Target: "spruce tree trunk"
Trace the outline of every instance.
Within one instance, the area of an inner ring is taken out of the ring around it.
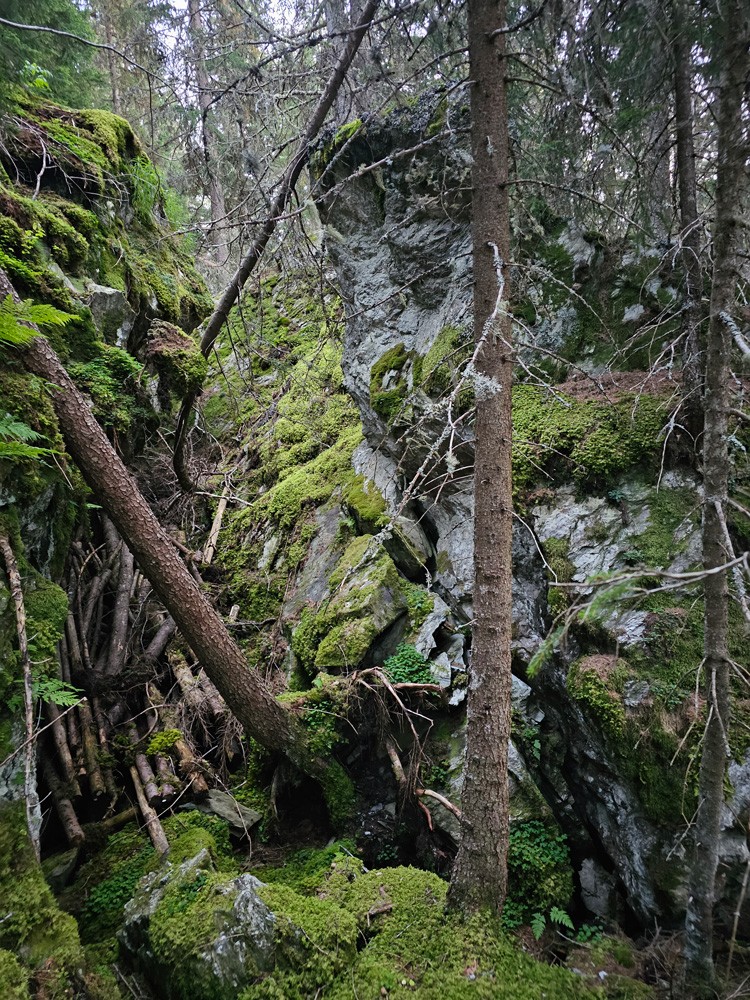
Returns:
[[[281,706],[248,662],[181,559],[173,543],[152,512],[129,473],[46,339],[38,335],[20,350],[25,368],[49,382],[52,402],[67,447],[88,485],[128,546],[139,567],[170,614],[199,662],[247,733],[268,749],[282,753],[304,770],[317,777],[324,775],[328,766],[307,751],[304,733],[294,716]],[[0,297],[15,293],[5,273],[0,269]]]
[[[745,166],[748,150],[742,118],[745,90],[750,80],[750,10],[744,0],[727,0],[724,16],[723,78],[720,92],[717,188],[713,244],[714,264],[705,368],[703,457],[704,499],[703,524],[703,564],[708,572],[728,562],[722,523],[728,488],[727,410],[729,403],[729,367],[731,338],[728,320],[734,307],[739,267],[738,251],[741,233],[742,204],[746,186]],[[690,877],[685,932],[685,958],[688,985],[694,996],[713,995],[713,913],[724,780],[730,750],[727,741],[730,717],[730,664],[728,650],[728,578],[725,570],[706,576],[704,583],[705,613],[705,691],[709,715],[703,745],[699,783],[699,802],[694,835],[694,857]]]
[[[683,362],[683,406],[689,427],[694,432],[700,429],[702,376],[700,333],[701,303],[703,288],[701,256],[701,237],[697,201],[692,94],[692,73],[690,47],[687,31],[684,0],[673,0],[672,15],[672,46],[675,104],[675,136],[682,256],[686,286],[686,307],[684,323]]]
[[[487,388],[477,387],[475,445],[474,618],[470,680],[467,707],[467,745],[462,805],[462,833],[449,893],[450,906],[468,913],[485,907],[499,913],[506,895],[509,824],[507,765],[510,732],[512,585],[511,381],[512,377],[511,322],[507,307],[507,264],[509,256],[508,149],[505,36],[491,34],[506,23],[506,1],[468,0],[472,127],[474,318],[475,341],[483,341],[476,367]]]

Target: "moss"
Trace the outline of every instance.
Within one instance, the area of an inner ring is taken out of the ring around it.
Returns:
[[[181,397],[189,393],[197,393],[203,385],[209,364],[202,354],[198,345],[180,329],[172,324],[162,321],[156,321],[151,324],[146,355],[158,374],[162,388]]]
[[[570,666],[567,677],[567,690],[573,699],[586,705],[601,728],[614,741],[622,740],[625,724],[625,714],[620,695],[614,692],[596,667],[588,665],[589,660],[585,658]],[[603,660],[603,657],[593,657],[592,660]]]
[[[360,134],[364,135],[366,131],[361,119],[357,118],[337,128],[331,137],[317,148],[310,157],[309,165],[310,173],[314,180],[318,179],[335,155],[344,145],[356,135]]]
[[[24,597],[27,619],[27,630],[29,637],[29,650],[36,668],[44,667],[48,670],[55,662],[56,645],[62,636],[68,613],[68,595],[57,585],[45,579],[40,574],[33,574],[34,589],[25,592]]]
[[[400,586],[401,592],[405,599],[409,618],[410,628],[413,634],[422,626],[434,609],[434,596],[422,587],[405,580],[400,580]]]
[[[145,424],[153,423],[155,418],[146,394],[140,384],[145,378],[142,365],[131,355],[118,347],[98,343],[96,356],[90,361],[73,363],[68,370],[77,386],[89,395],[94,405],[93,410],[96,417],[104,426],[120,432],[130,431],[137,419]]]
[[[400,608],[405,606],[397,570],[388,554],[373,542],[372,535],[358,536],[350,542],[330,577],[333,596],[313,615],[308,612],[302,619],[292,638],[292,647],[303,667],[309,668],[313,649],[315,650],[314,667],[319,670],[334,668],[353,668],[363,660],[373,641],[393,619]]]
[[[29,1000],[28,983],[29,974],[21,965],[12,953],[0,948],[0,995],[6,1000]]]
[[[472,347],[468,330],[449,325],[442,328],[426,355],[414,360],[414,384],[420,386],[433,397],[447,392],[455,383],[464,363],[471,357]]]
[[[302,895],[315,895],[325,882],[325,878],[330,872],[331,866],[348,858],[356,849],[354,841],[340,840],[321,848],[305,848],[295,852],[285,858],[281,867],[267,866],[252,869],[252,873],[262,882],[272,884],[280,883]]]
[[[611,488],[613,481],[624,472],[639,465],[647,467],[659,452],[659,435],[665,416],[660,399],[646,396],[629,396],[614,404],[575,400],[557,395],[553,397],[534,386],[523,385],[513,388],[513,477],[515,492],[522,492],[536,482],[541,471],[553,482],[560,482],[570,478],[589,489]]]
[[[387,513],[386,504],[380,492],[374,484],[360,475],[356,475],[344,494],[344,503],[354,517],[361,533],[375,532],[386,525],[389,519]]]
[[[411,355],[407,352],[403,343],[399,343],[384,353],[371,367],[370,380],[370,402],[375,412],[388,422],[392,422],[401,410],[408,391],[408,384],[401,374]]]
[[[466,919],[444,913],[447,885],[433,874],[408,868],[395,868],[360,875],[346,867],[333,871],[320,892],[355,915],[364,944],[351,968],[336,978],[325,995],[333,1000],[384,995],[395,998],[413,996],[459,1000],[472,997],[499,1000],[534,1000],[545,995],[559,999],[596,996],[579,977],[537,962],[517,950],[505,936],[497,921],[485,914]]]
[[[67,972],[73,972],[80,963],[82,957],[77,928],[74,919],[60,911],[44,878],[41,868],[35,859],[26,828],[24,808],[22,803],[0,805],[0,897],[3,901],[4,918],[0,924],[0,949],[13,951],[24,964],[33,970],[43,965],[48,969],[58,969],[63,980]]]
[[[550,582],[567,583],[572,580],[575,568],[569,557],[569,544],[566,539],[550,538],[544,542],[544,552],[552,577]],[[568,592],[563,588],[549,586],[547,595],[548,605],[551,614],[558,615],[570,604],[570,598]]]
[[[125,904],[132,898],[139,880],[158,860],[155,852],[146,836],[133,825],[110,836],[102,849],[80,868],[72,886],[64,892],[62,899],[66,908],[78,916],[82,940],[87,945],[103,942],[112,938],[122,922]]]
[[[666,567],[685,546],[688,532],[682,542],[675,540],[675,531],[691,516],[695,525],[699,522],[700,510],[694,490],[662,488],[655,492],[649,502],[649,523],[644,532],[631,540],[632,550],[627,554],[630,562],[641,562],[653,567]]]

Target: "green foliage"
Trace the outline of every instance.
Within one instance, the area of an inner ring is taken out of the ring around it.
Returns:
[[[432,677],[430,672],[429,663],[423,655],[417,651],[415,647],[408,644],[401,643],[394,654],[385,660],[383,667],[385,672],[394,683],[416,683],[420,684],[432,682]]]
[[[591,711],[596,721],[612,740],[617,742],[622,739],[625,725],[625,713],[620,694],[612,690],[611,683],[604,679],[598,670],[587,665],[587,659],[585,658],[571,665],[567,677],[567,689],[572,698],[585,704]]]
[[[0,949],[0,995],[6,1000],[29,1000],[28,983],[29,975],[12,953],[4,949]]]
[[[72,104],[85,103],[92,100],[98,77],[92,63],[92,49],[70,38],[43,32],[33,32],[13,29],[3,25],[3,40],[0,49],[0,106],[12,98],[11,81],[17,81],[34,94],[52,93],[56,98]],[[92,35],[89,14],[70,0],[3,0],[3,16],[11,21],[24,24],[43,25],[90,39]]]
[[[15,346],[27,343],[36,333],[25,324],[35,324],[40,327],[64,326],[72,320],[72,316],[48,304],[35,304],[30,300],[15,302],[10,294],[0,304],[0,347]]]
[[[658,452],[660,431],[665,420],[662,400],[644,395],[627,397],[614,404],[574,400],[557,394],[553,396],[532,385],[520,385],[513,388],[513,474],[515,491],[522,492],[536,483],[541,470],[554,483],[571,478],[583,486],[599,490],[631,467],[648,464]]]
[[[573,888],[570,859],[565,836],[556,828],[537,820],[530,820],[511,825],[508,858],[508,895],[503,912],[503,922],[506,927],[513,928],[527,922],[536,914],[544,914],[554,907],[557,911],[569,903]]]
[[[559,907],[553,905],[549,912],[549,922],[565,928],[570,931],[574,931],[575,929],[573,922],[568,913]],[[532,915],[530,923],[530,927],[536,940],[541,938],[547,926],[547,916],[541,912],[537,912]]]
[[[43,437],[22,421],[17,420],[7,413],[4,417],[0,416],[0,458],[9,461],[18,461],[24,459],[42,459],[54,453],[52,449],[34,446],[29,442],[40,441]]]
[[[139,383],[144,377],[142,365],[129,353],[117,347],[99,343],[96,347],[97,353],[93,360],[86,362],[76,362],[68,369],[77,386],[91,397],[97,419],[105,426],[121,432],[129,431],[136,417],[147,418],[147,412],[138,397]]]
[[[80,912],[79,923],[82,939],[87,944],[104,941],[112,937],[122,923],[124,906],[132,897],[140,878],[149,871],[156,860],[156,855],[148,840],[133,826],[109,836],[104,849],[80,869],[70,895],[70,903],[72,910]],[[85,900],[78,904],[79,896],[85,893]]]

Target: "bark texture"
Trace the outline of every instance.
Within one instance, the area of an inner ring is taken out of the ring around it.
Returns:
[[[703,288],[703,276],[701,260],[701,234],[697,200],[692,94],[692,74],[690,45],[687,37],[684,0],[673,0],[672,13],[672,54],[674,67],[675,121],[675,140],[680,219],[680,236],[686,285],[686,307],[684,323],[683,364],[683,405],[688,423],[693,431],[700,429],[702,375],[700,333],[701,303]]]
[[[705,497],[703,517],[703,561],[705,570],[713,570],[729,561],[722,521],[728,493],[727,409],[729,404],[729,364],[732,339],[727,321],[734,307],[739,264],[741,211],[746,185],[745,165],[749,148],[742,118],[743,102],[750,77],[750,8],[741,0],[729,0],[724,14],[724,73],[720,92],[717,189],[714,238],[714,266],[705,367],[703,459]],[[685,933],[686,972],[691,996],[705,996],[713,984],[713,914],[724,778],[730,752],[727,739],[730,715],[730,664],[728,650],[728,577],[726,571],[706,576],[704,584],[705,610],[705,670],[708,716],[700,768],[699,803],[694,836],[694,857],[691,871]]]
[[[511,444],[511,381],[512,377],[511,324],[505,300],[506,270],[509,253],[508,154],[505,35],[491,35],[506,23],[506,0],[496,3],[472,0],[468,3],[472,125],[474,316],[475,339],[483,340],[476,367],[487,388],[478,379],[475,445],[474,608],[471,671],[467,708],[467,753],[462,803],[462,837],[450,887],[449,904],[467,913],[485,907],[500,912],[506,895],[509,822],[507,770],[511,687],[511,542],[512,520]]]

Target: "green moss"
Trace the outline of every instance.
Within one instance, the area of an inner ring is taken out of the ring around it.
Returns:
[[[454,385],[463,366],[470,357],[472,351],[471,338],[465,329],[449,325],[442,328],[426,355],[414,360],[414,384],[420,386],[433,397],[441,395],[446,392]]]
[[[62,896],[67,908],[79,917],[79,925],[83,942],[87,945],[109,941],[122,923],[125,904],[132,898],[140,878],[159,860],[147,837],[133,825],[110,836],[102,850],[81,867],[72,886]]]
[[[557,395],[553,397],[534,386],[522,385],[513,388],[513,467],[514,489],[521,492],[535,483],[542,471],[552,483],[571,479],[588,488],[599,489],[613,484],[617,477],[633,467],[648,466],[659,452],[659,434],[665,418],[662,401],[645,395],[627,397],[614,404],[575,400]]]
[[[544,554],[550,569],[552,577],[550,582],[567,583],[572,580],[575,568],[569,557],[569,544],[566,539],[550,538],[544,542]],[[563,611],[570,603],[569,593],[563,588],[549,586],[547,598],[550,613],[556,616]]]
[[[310,173],[314,180],[318,179],[335,155],[344,145],[348,141],[358,134],[367,134],[361,119],[357,118],[339,127],[330,139],[313,152],[309,162]]]
[[[280,883],[302,895],[315,895],[324,883],[332,865],[348,858],[357,849],[353,841],[341,840],[332,843],[323,848],[305,848],[295,852],[285,858],[282,867],[266,866],[252,869],[252,873],[262,882],[270,884]]]
[[[161,386],[168,392],[174,393],[181,398],[190,393],[197,393],[202,387],[208,368],[207,360],[203,356],[198,345],[180,329],[172,324],[161,321],[151,323],[148,340],[147,358],[154,366],[158,374]]]
[[[356,520],[360,532],[376,532],[388,523],[388,518],[386,504],[382,496],[374,484],[360,475],[356,475],[344,493],[344,500],[347,507]]]
[[[137,419],[146,423],[153,422],[154,416],[140,383],[145,379],[142,365],[131,355],[118,347],[102,344],[96,344],[97,355],[91,361],[73,363],[68,370],[77,386],[89,395],[94,405],[93,410],[98,420],[105,426],[121,432],[129,431]]]
[[[595,667],[587,665],[588,660],[585,658],[573,664],[569,669],[567,677],[567,689],[572,698],[586,705],[599,725],[612,740],[619,741],[623,737],[625,722],[625,713],[620,695],[614,692]]]
[[[384,353],[371,367],[370,380],[370,403],[377,414],[390,423],[401,410],[408,391],[408,384],[401,374],[412,354],[407,353],[403,343],[399,343]]]
[[[12,953],[0,948],[0,995],[6,1000],[29,1000],[28,983],[29,974],[21,965]]]
[[[694,490],[661,488],[653,493],[649,501],[649,523],[644,532],[632,539],[632,551],[628,554],[631,562],[641,562],[653,567],[666,567],[686,545],[686,537],[681,542],[675,540],[675,531],[691,516],[695,525],[699,522],[700,510]]]
[[[35,859],[26,828],[24,807],[22,803],[0,805],[0,897],[3,901],[4,918],[0,923],[0,949],[14,952],[22,962],[32,970],[44,965],[47,969],[59,969],[62,977],[76,969],[82,958],[77,928],[74,919],[60,911],[44,878],[41,868]]]

